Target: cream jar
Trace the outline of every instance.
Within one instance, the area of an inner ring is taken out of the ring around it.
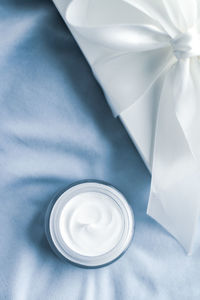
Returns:
[[[81,266],[90,267],[99,267],[112,262],[121,256],[128,247],[132,239],[134,228],[134,218],[132,210],[122,193],[112,186],[99,181],[88,181],[86,182],[80,182],[71,186],[65,191],[49,206],[46,219],[46,233],[50,244],[55,252],[70,261]]]

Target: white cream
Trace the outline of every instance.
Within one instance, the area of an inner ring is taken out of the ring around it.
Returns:
[[[114,260],[122,254],[127,248],[132,238],[134,223],[133,215],[131,209],[123,195],[116,189],[109,185],[97,182],[84,182],[71,187],[60,196],[54,204],[50,212],[48,220],[49,220],[50,245],[54,244],[54,248],[67,259],[84,266],[100,266],[108,263]]]
[[[74,251],[82,255],[93,256],[101,255],[113,249],[120,241],[124,228],[123,217],[117,204],[113,199],[103,193],[91,192],[87,192],[75,196],[71,200],[67,202],[61,214],[60,221],[60,233],[65,243]]]

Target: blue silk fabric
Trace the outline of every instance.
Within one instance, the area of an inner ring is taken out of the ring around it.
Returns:
[[[0,214],[0,299],[17,300],[149,300],[200,300],[200,242],[196,247],[193,255],[188,257],[172,236],[146,214],[150,184],[150,175],[124,128],[118,119],[113,118],[104,96],[78,46],[50,0],[1,0],[0,5]],[[134,238],[128,251],[116,262],[106,267],[98,269],[82,269],[61,260],[54,255],[47,242],[44,231],[44,217],[47,206],[55,194],[75,181],[89,178],[107,181],[115,186],[125,194],[134,211],[136,224]]]

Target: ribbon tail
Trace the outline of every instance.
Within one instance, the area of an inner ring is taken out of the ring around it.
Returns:
[[[185,102],[188,95],[183,93],[187,87],[187,80],[182,80],[185,71],[183,67],[183,74],[181,74],[179,62],[170,69],[166,76],[160,101],[155,138],[152,173],[152,179],[150,196],[147,213],[157,221],[171,233],[182,245],[189,254],[192,251],[193,241],[199,217],[200,201],[200,168],[191,150],[190,143],[188,140],[188,136],[185,131],[185,126],[179,121],[180,111],[180,104]]]

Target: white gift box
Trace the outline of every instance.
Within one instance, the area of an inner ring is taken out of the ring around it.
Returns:
[[[136,105],[138,106],[130,107],[118,115],[128,132],[130,136],[137,148],[147,167],[151,172],[152,160],[152,155],[153,147],[155,122],[156,122],[157,103],[159,100],[158,96],[153,97],[148,96],[152,101],[141,101]],[[70,24],[67,21],[66,14],[67,8],[71,1],[72,0],[53,0],[57,8],[67,25],[71,31],[89,63],[91,62],[90,53],[90,46],[92,52],[92,45],[87,44],[85,48],[85,41],[80,38],[74,31]],[[108,18],[102,9],[102,8],[106,7],[108,0],[102,0],[98,2],[93,2],[93,5],[99,6],[94,8],[95,15],[89,15],[90,19],[91,18],[98,20],[98,17],[102,23],[102,17]],[[115,8],[118,0],[110,1],[110,3]],[[150,92],[157,94],[157,86],[156,88]],[[103,13],[99,14],[100,8]],[[128,14],[128,11],[124,12]]]
[[[200,67],[200,0],[66,0],[53,0],[60,13],[77,41],[105,95],[114,115],[119,116],[152,175],[150,198],[147,213],[160,223],[164,227],[183,245],[187,252],[191,252],[194,237],[200,213],[200,119],[200,89],[199,85]]]

